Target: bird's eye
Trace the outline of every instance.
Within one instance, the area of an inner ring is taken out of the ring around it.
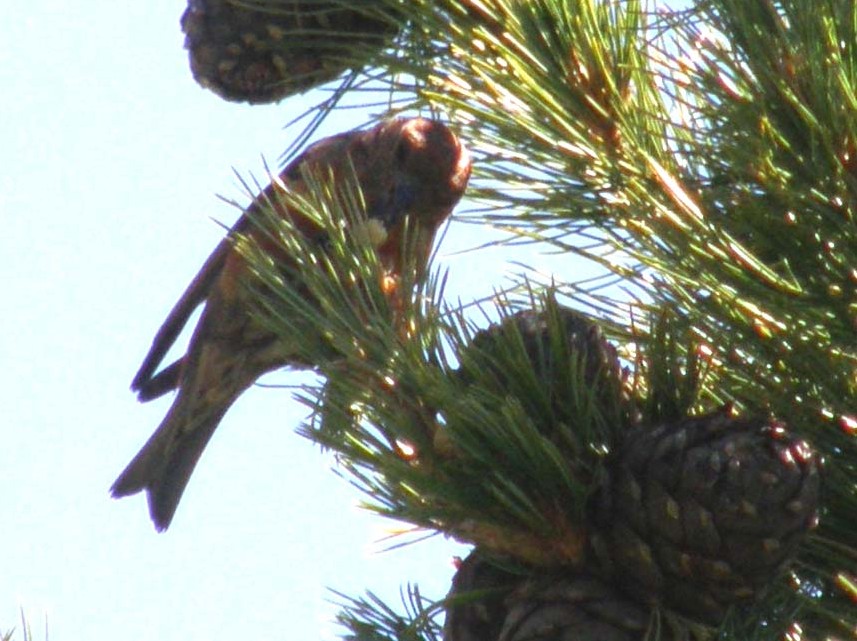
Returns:
[[[411,149],[406,138],[403,138],[398,142],[394,151],[394,160],[400,164],[404,164],[406,160],[410,153]]]

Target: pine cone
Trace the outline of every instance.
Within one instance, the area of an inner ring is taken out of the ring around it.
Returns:
[[[450,592],[443,637],[445,641],[497,641],[507,613],[506,598],[524,580],[522,576],[503,569],[483,556],[478,550],[474,550],[459,566],[453,580]]]
[[[595,528],[591,541],[596,556],[616,584],[642,603],[659,604],[693,620],[712,625],[720,624],[729,606],[756,599],[792,559],[803,536],[815,523],[820,478],[816,458],[805,443],[788,437],[780,424],[751,418],[735,419],[724,411],[631,433],[608,466],[607,479],[593,501]]]
[[[181,26],[186,35],[185,45],[189,52],[191,70],[197,82],[227,100],[254,103],[275,102],[333,79],[350,67],[355,56],[380,49],[398,29],[386,1],[378,0],[355,3],[338,0],[284,0],[266,2],[263,9],[259,0],[188,0],[188,6],[181,19]]]
[[[508,612],[498,641],[643,641],[649,638],[648,630],[652,617],[647,608],[623,595],[614,587],[593,576],[580,575],[549,579],[543,579],[526,583],[508,597]],[[689,638],[687,634],[675,635],[671,630],[666,630],[656,637],[661,641],[676,641]]]
[[[576,431],[583,415],[596,415],[598,424],[606,431],[616,431],[632,420],[632,410],[623,390],[623,374],[616,350],[605,338],[600,328],[580,313],[550,301],[544,311],[525,310],[507,317],[501,322],[477,333],[470,344],[460,355],[461,365],[459,374],[465,384],[478,383],[502,396],[510,395],[518,398],[531,416],[543,417],[548,414],[552,425],[562,423]],[[570,458],[579,457],[580,451],[555,434],[548,434],[550,426],[545,426],[546,435],[551,436]],[[534,374],[534,379],[520,376],[522,360],[529,361]],[[534,386],[547,393],[534,393]],[[548,398],[548,407],[544,407],[544,398]]]
[[[691,638],[689,631],[683,628],[665,628],[659,636],[649,637],[650,628],[655,620],[648,608],[628,598],[601,580],[585,573],[540,576],[529,578],[501,569],[475,550],[461,565],[453,581],[444,631],[444,641],[643,641],[648,638],[659,638],[663,641],[677,641]]]

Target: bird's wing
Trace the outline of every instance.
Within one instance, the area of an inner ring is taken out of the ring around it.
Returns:
[[[139,399],[144,401],[156,398],[178,386],[183,359],[179,359],[160,372],[156,371],[184,328],[196,308],[208,298],[212,286],[222,270],[231,251],[235,235],[250,232],[254,227],[252,212],[263,203],[271,204],[280,210],[276,198],[277,180],[260,193],[215,249],[172,309],[154,337],[152,344],[132,382],[131,389],[138,392]],[[298,186],[301,180],[300,166],[306,162],[323,165],[333,161],[341,162],[349,144],[360,132],[349,132],[329,137],[311,146],[287,166],[280,175],[279,184],[287,183],[292,188]],[[315,226],[296,221],[305,233]],[[280,211],[283,216],[290,215],[285,211]]]
[[[220,242],[172,309],[154,337],[151,347],[132,382],[131,389],[151,398],[159,395],[152,396],[146,391],[163,359],[183,329],[189,318],[197,307],[206,299],[213,283],[219,274],[232,247],[232,241],[228,236]],[[247,225],[243,215],[233,229]],[[166,392],[169,388],[165,388],[160,393]]]

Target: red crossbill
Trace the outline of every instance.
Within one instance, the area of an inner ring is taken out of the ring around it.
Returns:
[[[236,236],[256,238],[264,249],[269,250],[265,232],[252,219],[266,203],[274,207],[276,214],[290,220],[299,233],[323,250],[325,231],[315,222],[288,207],[277,194],[283,191],[307,193],[306,172],[326,172],[334,181],[347,175],[356,177],[362,192],[366,218],[384,225],[380,242],[374,245],[385,278],[400,276],[406,264],[416,264],[418,272],[425,267],[435,232],[461,198],[470,175],[471,163],[467,150],[445,125],[423,118],[387,120],[370,129],[339,134],[312,145],[260,193],[201,268],[162,325],[131,386],[143,402],[175,389],[178,393],[163,422],[111,487],[114,498],[147,491],[150,513],[158,531],[168,527],[194,467],[222,417],[234,401],[263,374],[285,366],[308,367],[296,356],[301,337],[275,335],[250,314],[252,304],[246,283],[252,276],[247,259],[234,248]],[[173,364],[156,371],[197,306],[204,303],[204,308],[185,355]],[[407,245],[414,254],[405,255],[402,235],[406,222],[418,241]],[[277,261],[290,262],[283,249],[269,248]]]

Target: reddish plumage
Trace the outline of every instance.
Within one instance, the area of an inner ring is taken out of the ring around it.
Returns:
[[[354,169],[366,204],[368,217],[381,221],[387,234],[376,250],[385,274],[396,277],[404,266],[401,237],[406,218],[417,237],[415,263],[420,271],[425,266],[435,233],[464,192],[470,173],[470,155],[445,125],[422,118],[387,120],[368,130],[339,134],[316,143],[288,166],[255,200],[213,252],[164,321],[131,385],[143,402],[175,389],[179,392],[161,425],[110,488],[115,498],[147,490],[151,516],[158,530],[167,529],[192,471],[222,417],[237,397],[263,374],[284,366],[307,367],[297,360],[295,342],[301,342],[301,336],[286,337],[274,335],[251,318],[242,281],[250,277],[247,262],[234,248],[235,234],[259,237],[260,231],[250,219],[263,203],[270,203],[308,239],[321,239],[323,232],[317,224],[287,208],[277,196],[279,190],[304,191],[303,169],[330,173],[335,179]],[[184,357],[158,371],[164,358],[197,306],[206,304]],[[274,253],[278,260],[289,260]]]

